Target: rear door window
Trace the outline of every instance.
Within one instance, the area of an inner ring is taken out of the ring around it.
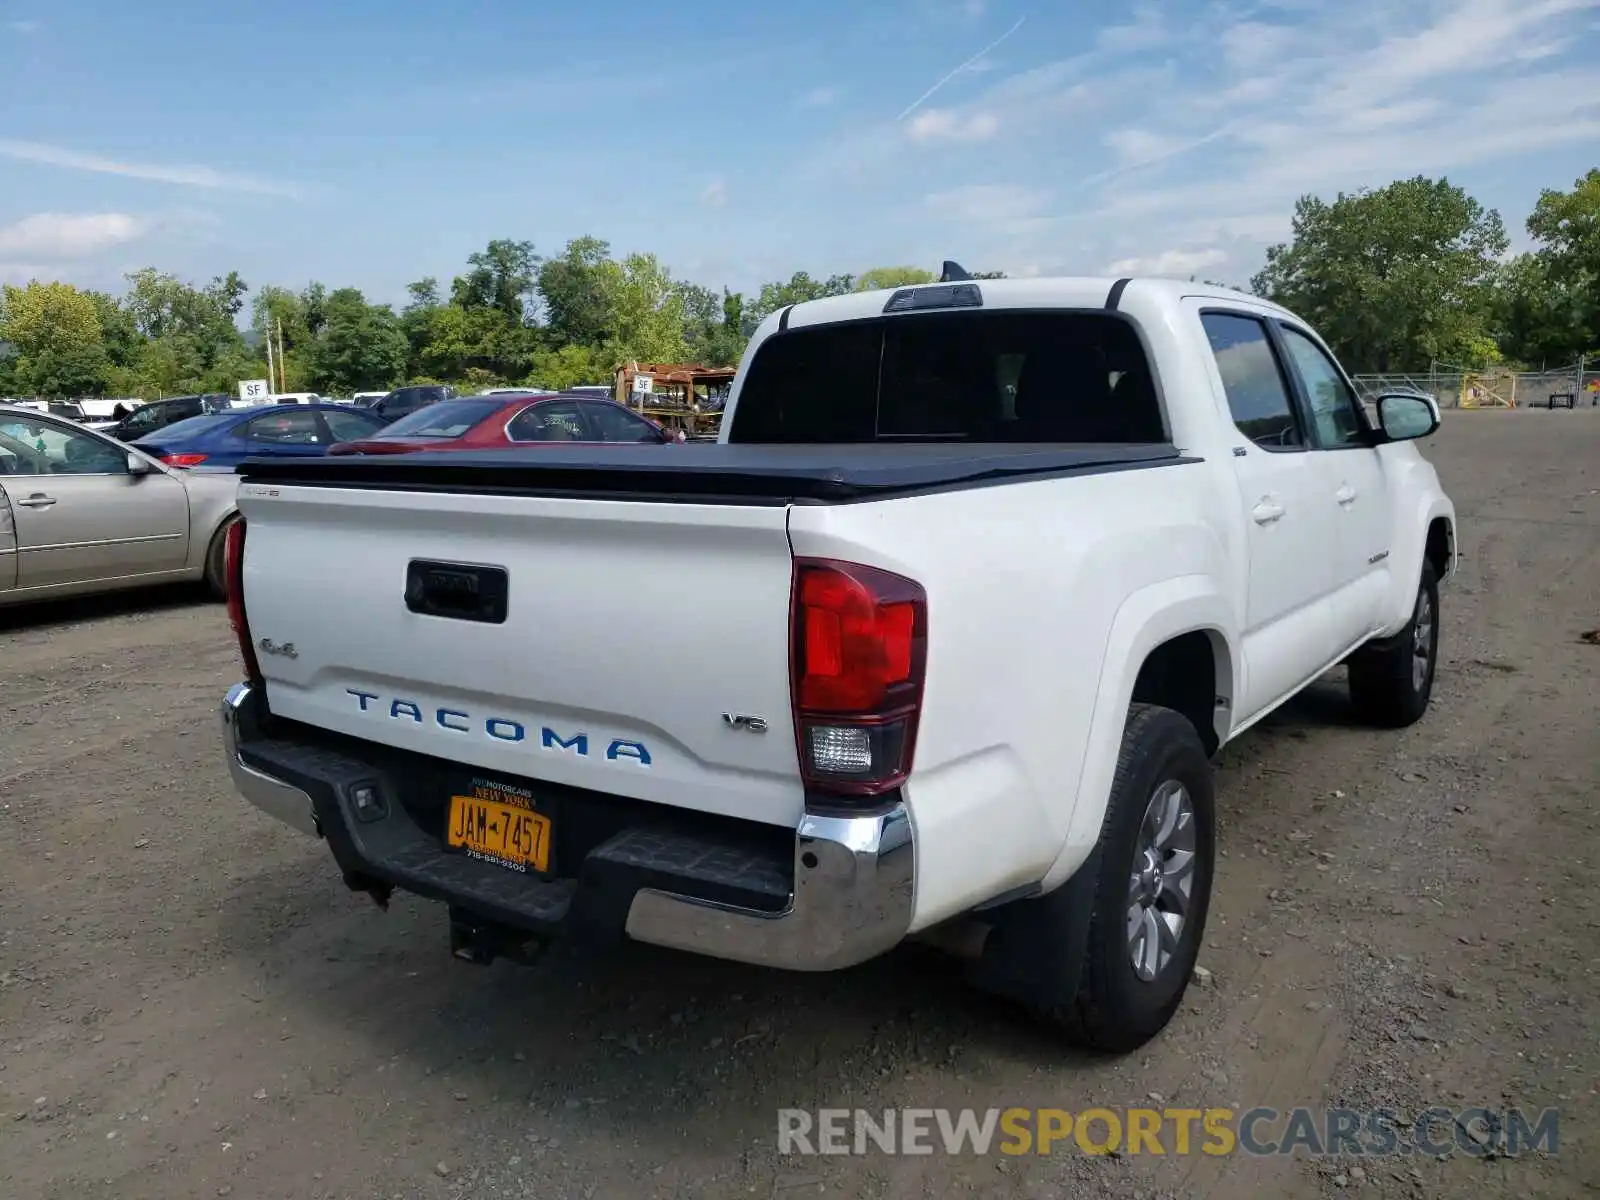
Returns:
[[[551,442],[592,440],[579,406],[580,402],[574,400],[545,401],[522,410],[508,425],[507,434],[510,440],[518,442]]]
[[[321,430],[315,412],[297,408],[278,410],[246,422],[240,431],[247,441],[273,445],[316,445],[321,439]]]
[[[370,437],[383,428],[379,420],[359,411],[323,411],[321,415],[333,441],[352,441]]]
[[[1075,443],[1162,443],[1168,437],[1148,358],[1132,325],[1111,313],[962,312],[891,317],[794,330],[773,336],[759,348],[748,370],[735,411],[730,440],[738,442],[880,442],[887,441]]]
[[[1305,442],[1291,399],[1286,377],[1262,319],[1239,313],[1207,312],[1200,317],[1220,375],[1232,419],[1239,432],[1263,448],[1276,451],[1305,449]]]

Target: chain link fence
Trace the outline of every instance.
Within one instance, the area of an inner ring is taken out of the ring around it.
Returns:
[[[1533,372],[1473,372],[1457,370],[1439,370],[1417,374],[1395,373],[1353,375],[1353,380],[1363,401],[1369,403],[1384,392],[1411,392],[1434,396],[1441,408],[1544,407],[1552,403],[1565,407],[1569,401],[1575,407],[1600,407],[1600,369],[1584,369],[1581,364],[1562,369]]]

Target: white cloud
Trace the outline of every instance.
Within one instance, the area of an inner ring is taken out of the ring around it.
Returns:
[[[195,165],[166,165],[122,162],[97,155],[25,140],[0,139],[0,156],[16,160],[178,185],[291,197],[299,196],[301,190],[292,184]]]
[[[907,125],[907,134],[911,140],[921,143],[944,142],[978,142],[992,139],[999,130],[999,119],[992,113],[981,112],[964,115],[949,109],[926,109],[916,115]]]
[[[1104,268],[1104,274],[1119,276],[1154,276],[1186,278],[1202,270],[1228,261],[1228,254],[1216,248],[1194,250],[1170,249],[1152,257],[1138,257],[1119,259]]]
[[[7,28],[12,32],[26,36],[40,31],[43,27],[42,22],[35,19],[18,19],[7,22]]]
[[[35,279],[49,280],[57,277],[58,272],[56,268],[36,264],[0,262],[0,282],[21,286]]]
[[[1171,41],[1173,32],[1158,10],[1152,7],[1142,7],[1136,11],[1134,22],[1103,28],[1097,37],[1096,44],[1100,50],[1113,54],[1124,54],[1161,47]]]
[[[1220,37],[1221,47],[1229,66],[1237,70],[1250,71],[1269,65],[1283,56],[1295,45],[1298,36],[1296,31],[1287,26],[1249,21],[1242,21],[1223,30]]]
[[[1036,215],[1050,200],[1051,194],[1046,189],[1016,185],[988,184],[984,185],[968,185],[931,194],[924,200],[928,208],[939,215],[966,220],[1003,220]]]
[[[726,205],[728,198],[727,184],[723,179],[717,178],[708,183],[701,193],[700,197],[701,203],[708,207],[715,208],[720,208]]]
[[[799,103],[802,107],[815,108],[831,106],[839,100],[839,92],[837,88],[829,86],[823,86],[814,89],[801,97]]]
[[[88,256],[111,247],[136,240],[148,232],[151,226],[147,219],[121,213],[80,214],[38,213],[0,229],[0,255],[20,254],[48,258],[67,258]]]
[[[1508,203],[1498,164],[1600,144],[1600,77],[1583,51],[1598,0],[1429,0],[1393,6],[1388,0],[1211,0],[1201,11],[1145,8],[1095,37],[1083,52],[1024,70],[997,70],[969,95],[949,96],[898,124],[878,123],[849,134],[796,163],[811,186],[825,181],[857,192],[852,202],[920,216],[927,229],[896,229],[913,254],[919,241],[941,254],[956,222],[972,225],[958,236],[995,235],[984,254],[990,261],[1047,264],[1050,269],[1090,270],[1111,260],[1185,276],[1221,266],[1236,278],[1252,273],[1264,246],[1287,237],[1295,201],[1304,194],[1332,195],[1423,173],[1467,183],[1486,203]],[[1520,191],[1536,185],[1519,163]],[[1508,227],[1520,224],[1520,213],[1504,211]]]

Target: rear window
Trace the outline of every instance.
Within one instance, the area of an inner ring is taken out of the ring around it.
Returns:
[[[208,413],[179,420],[167,425],[158,431],[159,438],[163,443],[197,435],[227,423],[228,414]]]
[[[729,440],[750,443],[842,443],[887,441],[1089,443],[1160,443],[1168,439],[1146,352],[1130,323],[1105,313],[965,312],[883,318],[794,330],[771,337],[757,350],[740,393]]]
[[[382,437],[451,439],[461,437],[469,430],[504,407],[506,402],[500,398],[462,398],[434,403],[398,420],[384,428]]]

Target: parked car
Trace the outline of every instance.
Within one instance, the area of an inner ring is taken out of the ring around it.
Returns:
[[[659,426],[612,401],[561,393],[524,393],[515,396],[487,395],[443,400],[387,426],[380,432],[332,448],[329,453],[336,455],[400,454],[422,450],[480,450],[538,443],[598,443],[609,442],[668,443],[677,441]]]
[[[330,402],[287,406],[267,405],[202,415],[165,427],[132,443],[172,467],[233,467],[248,457],[270,455],[314,455],[324,453],[331,445],[371,436],[384,429],[384,423],[370,412]]]
[[[325,398],[314,392],[297,392],[295,393],[274,393],[268,396],[263,403],[270,405],[303,404],[323,403]]]
[[[353,393],[352,402],[356,407],[365,408],[370,407],[378,401],[390,394],[386,391],[365,391]]]
[[[968,949],[973,982],[1026,1005],[1069,1039],[1124,1053],[1152,1039],[1177,1013],[1203,944],[1218,841],[1210,760],[1222,747],[1340,662],[1356,717],[1384,728],[1411,725],[1428,709],[1439,654],[1439,588],[1458,568],[1456,510],[1415,443],[1440,425],[1430,397],[1382,395],[1370,424],[1347,375],[1311,327],[1279,305],[1218,287],[1156,279],[1035,279],[945,283],[806,301],[762,321],[732,387],[719,442],[653,455],[625,446],[264,463],[243,475],[232,562],[243,681],[223,701],[225,761],[246,799],[327,844],[346,883],[385,901],[395,887],[445,902],[457,956],[533,955],[555,937],[622,937],[764,966],[814,971],[848,968],[923,932]],[[680,621],[663,637],[662,615],[712,594],[716,619]]]
[[[165,582],[204,579],[219,598],[225,589],[223,526],[234,516],[238,480],[231,473],[196,477],[164,465],[142,448],[126,445],[67,420],[16,407],[0,406],[0,605]]]
[[[201,414],[228,410],[231,406],[231,397],[226,394],[200,394],[153,401],[140,406],[120,420],[98,431],[125,442],[130,442],[157,430]]]
[[[88,419],[81,403],[75,401],[49,400],[36,399],[16,401],[17,406],[65,418],[81,424]]]
[[[395,389],[371,405],[371,410],[381,416],[387,421],[393,421],[440,401],[455,398],[458,392],[450,385],[415,385]]]
[[[84,412],[84,418],[80,423],[91,429],[104,431],[117,424],[133,411],[143,405],[143,401],[136,398],[101,397],[84,399],[79,402]]]

